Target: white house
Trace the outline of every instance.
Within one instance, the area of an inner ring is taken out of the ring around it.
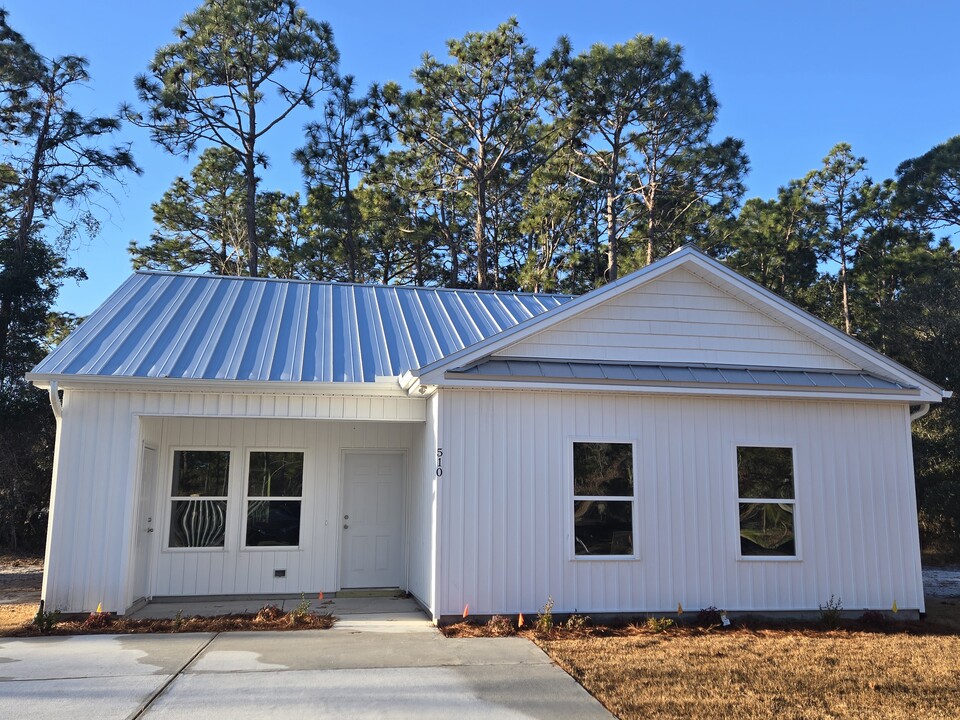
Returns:
[[[846,608],[923,610],[910,422],[950,393],[745,279],[690,246],[642,270],[580,297],[137,272],[27,377],[49,391],[58,426],[43,594],[48,609],[126,611],[149,597],[286,594],[377,587],[405,588],[438,621],[463,614],[534,612],[551,596],[557,612],[650,613],[715,606],[734,611],[804,611],[838,595]]]

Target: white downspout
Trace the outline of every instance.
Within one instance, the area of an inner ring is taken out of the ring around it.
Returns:
[[[49,396],[52,410],[56,420],[60,421],[62,417],[62,406],[59,394],[58,382],[55,380],[51,380],[49,386]]]
[[[911,412],[909,416],[911,423],[925,416],[929,412],[930,408],[930,403],[922,403],[916,411]]]

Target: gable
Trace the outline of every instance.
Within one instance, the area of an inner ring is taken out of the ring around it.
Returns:
[[[683,267],[677,267],[649,282],[613,297],[569,319],[561,321],[517,343],[498,350],[494,356],[524,358],[553,358],[653,363],[687,363],[843,370],[859,369],[852,363]]]

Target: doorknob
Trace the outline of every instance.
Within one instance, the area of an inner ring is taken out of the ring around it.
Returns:
[[[152,533],[154,532],[154,528],[151,527],[146,530],[147,533]]]
[[[349,525],[345,523],[343,526],[344,529],[348,529]]]

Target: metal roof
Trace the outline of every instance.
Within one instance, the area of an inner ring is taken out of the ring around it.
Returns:
[[[373,382],[377,376],[395,376],[432,362],[569,301],[571,296],[404,286],[382,286],[169,273],[137,272],[36,368],[33,374],[255,381],[328,382]]]
[[[665,364],[544,360],[537,359],[492,357],[467,367],[448,372],[452,374],[477,378],[508,378],[517,380],[582,381],[621,384],[670,384],[786,386],[798,388],[823,388],[868,391],[912,390],[916,387],[903,384],[862,371],[848,371],[741,367],[699,364]]]

